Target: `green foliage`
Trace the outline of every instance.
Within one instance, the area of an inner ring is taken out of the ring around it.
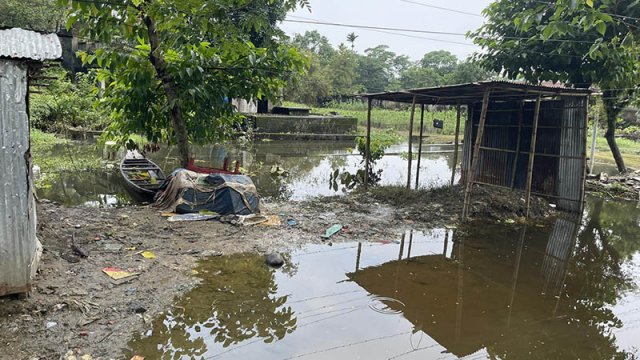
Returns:
[[[341,43],[337,48],[333,48],[326,37],[313,30],[302,35],[296,34],[291,43],[306,53],[311,60],[312,65],[308,72],[292,79],[285,95],[286,99],[314,106],[327,104],[332,101],[342,101],[362,92],[378,92],[472,82],[487,80],[493,77],[494,73],[484,69],[469,59],[461,62],[449,51],[435,51],[425,54],[421,61],[413,62],[407,56],[394,54],[387,45],[380,45],[366,50],[364,55],[356,53],[353,49],[353,43],[358,36],[352,33],[348,35],[347,42],[352,44],[351,50]]]
[[[46,87],[36,88],[40,93],[32,93],[30,97],[30,104],[31,126],[44,131],[64,133],[69,127],[95,130],[101,130],[106,126],[108,117],[93,106],[96,99],[93,90],[91,74],[78,74],[76,82],[72,83],[66,71],[58,67],[52,67],[43,72],[43,76],[52,78]]]
[[[142,134],[151,141],[167,140],[178,144],[182,161],[186,162],[189,155],[188,143],[206,143],[228,138],[236,119],[229,99],[236,98],[252,99],[274,98],[292,74],[306,68],[307,60],[297,51],[283,42],[284,35],[277,25],[289,11],[306,2],[298,0],[232,0],[216,1],[194,0],[140,0],[134,1],[114,0],[109,2],[78,0],[59,0],[61,4],[70,4],[68,27],[76,24],[81,35],[108,46],[80,56],[84,63],[97,67],[97,81],[106,85],[100,92],[100,104],[111,112],[112,121],[108,129],[113,136],[123,138],[135,133]]]
[[[16,27],[39,31],[52,32],[56,32],[60,30],[64,27],[64,12],[63,8],[56,6],[56,0],[2,0],[0,3],[0,27]]]
[[[551,5],[547,3],[532,3],[527,0],[500,0],[492,3],[484,12],[488,20],[479,30],[472,34],[474,41],[485,50],[476,56],[486,69],[503,72],[506,76],[513,78],[521,77],[535,83],[546,80],[563,82],[582,88],[597,84],[603,91],[603,99],[608,123],[607,138],[620,172],[626,170],[615,141],[616,116],[629,102],[640,79],[640,49],[635,41],[640,35],[640,27],[627,23],[626,19],[640,17],[640,6],[636,0],[599,0],[593,1],[557,0]]]
[[[372,127],[383,130],[389,129],[397,131],[409,131],[410,110],[409,106],[403,106],[396,109],[382,108],[374,107],[372,110]],[[455,131],[456,113],[455,109],[435,107],[425,111],[424,134],[454,135]],[[342,103],[335,102],[327,104],[327,107],[312,108],[312,113],[321,114],[337,113],[344,116],[357,118],[360,129],[366,127],[367,113],[367,105],[362,102]],[[438,131],[432,127],[432,121],[435,119],[444,120],[444,129]],[[416,111],[414,126],[414,134],[418,134],[419,130],[419,107]],[[464,120],[466,115],[462,114],[460,134],[464,133]],[[292,106],[303,106],[302,104],[292,103],[286,103]]]
[[[399,142],[400,138],[392,131],[385,131],[383,132],[372,132],[371,135],[370,149],[371,153],[371,160],[374,162],[381,159],[384,155],[387,148]],[[366,155],[366,137],[358,137],[356,141],[356,146],[361,155],[364,156]]]

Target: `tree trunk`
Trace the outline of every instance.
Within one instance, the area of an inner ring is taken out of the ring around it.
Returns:
[[[619,172],[624,174],[627,170],[624,161],[617,144],[615,136],[617,115],[618,116],[622,109],[628,102],[625,97],[620,98],[616,91],[610,90],[603,90],[603,102],[607,118],[607,130],[605,134],[605,137],[609,146],[617,166]]]
[[[158,77],[161,81],[168,102],[173,105],[170,112],[170,115],[177,144],[182,167],[186,167],[190,157],[190,151],[186,125],[180,106],[178,104],[177,94],[174,88],[174,82],[171,75],[166,70],[166,64],[159,49],[160,43],[154,23],[148,14],[144,14],[144,22],[146,26],[151,50],[149,55],[149,59],[156,71]]]

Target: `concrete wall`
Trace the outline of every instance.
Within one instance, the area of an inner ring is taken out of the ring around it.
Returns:
[[[309,134],[350,134],[357,132],[357,119],[353,118],[336,116],[289,116],[266,114],[261,114],[248,117],[253,123],[257,133],[286,133]]]
[[[40,248],[36,236],[36,221],[35,204],[31,179],[29,129],[27,110],[27,65],[21,61],[0,59],[0,163],[2,167],[0,174],[0,296],[8,294],[29,292],[31,284],[31,280],[36,271]]]

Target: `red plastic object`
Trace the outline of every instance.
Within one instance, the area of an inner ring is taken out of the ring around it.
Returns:
[[[192,171],[199,173],[210,174],[220,173],[225,174],[230,174],[234,175],[241,174],[240,169],[240,163],[236,162],[235,168],[232,172],[228,168],[229,159],[225,157],[224,162],[223,169],[214,168],[210,167],[204,167],[195,165],[195,158],[190,158],[186,169]]]

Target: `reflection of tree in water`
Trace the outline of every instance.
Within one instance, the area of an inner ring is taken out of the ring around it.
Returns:
[[[231,257],[217,258],[203,263],[198,270],[203,280],[201,284],[183,296],[167,315],[154,321],[152,330],[148,336],[136,336],[130,343],[131,354],[140,354],[153,359],[172,359],[184,356],[197,356],[214,349],[213,342],[218,343],[220,347],[227,347],[254,338],[258,338],[267,343],[282,339],[296,329],[297,320],[291,308],[285,306],[288,296],[277,296],[277,285],[274,278],[274,270],[265,266],[263,257],[251,254]],[[288,260],[285,266],[291,276],[296,272],[295,267]]]

